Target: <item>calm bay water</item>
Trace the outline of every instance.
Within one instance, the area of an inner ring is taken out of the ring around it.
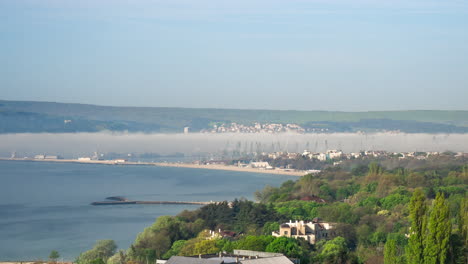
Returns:
[[[147,166],[124,166],[8,161],[0,161],[0,260],[25,260],[46,259],[51,250],[57,250],[65,260],[73,260],[80,252],[90,249],[97,239],[114,239],[121,249],[126,249],[134,240],[137,234],[154,222],[157,217],[164,215],[175,215],[185,209],[195,209],[199,206],[185,205],[142,205],[94,206],[88,205],[94,201],[102,201],[105,197],[120,195],[132,200],[218,201],[244,197],[252,199],[254,190],[262,189],[266,184],[277,186],[283,182],[295,177],[276,175],[179,168],[166,168]]]

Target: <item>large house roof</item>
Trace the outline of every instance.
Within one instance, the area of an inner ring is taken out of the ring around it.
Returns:
[[[224,263],[224,261],[220,259],[205,259],[189,257],[176,256],[172,256],[166,263],[167,264],[220,264]]]
[[[243,264],[293,264],[293,262],[288,259],[288,258],[284,256],[280,256],[278,257],[260,258],[256,259],[240,260],[240,263]]]

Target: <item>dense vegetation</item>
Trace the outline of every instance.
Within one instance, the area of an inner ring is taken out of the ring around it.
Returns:
[[[329,168],[317,175],[306,175],[295,181],[287,181],[277,188],[268,186],[254,194],[260,203],[244,200],[238,200],[208,205],[193,211],[183,211],[178,215],[161,217],[151,226],[138,235],[135,241],[127,251],[115,252],[115,246],[101,240],[95,248],[82,254],[76,261],[81,264],[89,263],[95,257],[111,264],[124,263],[144,263],[161,258],[166,259],[174,255],[192,255],[216,253],[221,251],[230,252],[234,249],[244,249],[283,253],[289,257],[301,259],[302,263],[466,263],[468,207],[466,193],[468,182],[468,166],[450,159],[433,166],[423,166],[411,170],[400,167],[389,169],[375,162],[365,165],[359,163],[351,166]],[[336,223],[336,237],[310,245],[305,240],[271,236],[272,231],[278,230],[280,223],[292,220],[311,220],[317,216],[326,221]],[[212,235],[209,230],[230,230],[224,235]],[[318,201],[314,197],[325,199],[326,203]],[[98,256],[96,252],[107,252]]]
[[[0,133],[35,132],[90,132],[106,130],[119,131],[164,132],[182,132],[183,127],[188,126],[194,131],[208,128],[210,124],[218,122],[225,123],[234,122],[247,125],[255,122],[266,123],[295,123],[307,128],[326,129],[330,132],[370,131],[399,130],[410,133],[468,133],[468,111],[408,111],[354,112],[304,111],[248,110],[222,109],[199,109],[148,107],[116,107],[61,103],[10,101],[0,100]],[[73,120],[65,125],[64,120]]]
[[[357,158],[351,157],[351,159],[343,158],[330,159],[323,161],[308,158],[301,155],[291,159],[283,157],[271,158],[265,155],[252,156],[229,160],[230,165],[235,165],[239,162],[247,164],[252,160],[257,161],[267,161],[272,167],[284,168],[288,167],[293,169],[302,170],[322,170],[335,167],[334,163],[339,162],[340,167],[345,171],[358,170],[367,171],[367,168],[370,163],[375,162],[390,170],[399,169],[411,169],[411,170],[423,168],[427,169],[431,168],[435,170],[448,164],[455,166],[460,166],[468,163],[468,158],[462,155],[458,156],[452,152],[446,152],[427,156],[427,152],[418,152],[415,154],[421,154],[423,159],[416,157],[406,157],[402,160],[401,155],[390,153],[384,156],[376,157],[371,155],[367,156],[364,155]],[[243,153],[237,152],[233,155],[240,155]]]

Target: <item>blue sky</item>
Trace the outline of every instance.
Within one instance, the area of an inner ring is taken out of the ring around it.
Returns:
[[[338,0],[281,1],[267,0],[208,1],[204,0],[78,0],[0,0],[0,99],[72,102],[108,105],[272,109],[364,111],[371,110],[448,109],[468,110],[468,1]]]

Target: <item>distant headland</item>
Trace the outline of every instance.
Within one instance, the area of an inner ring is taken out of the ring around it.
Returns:
[[[284,132],[305,133],[326,133],[381,132],[396,131],[406,133],[468,133],[468,111],[426,110],[380,111],[354,112],[328,111],[262,110],[236,109],[181,108],[169,107],[120,107],[89,105],[88,104],[0,100],[0,125],[0,133],[66,133],[107,131],[118,132],[169,133],[191,133],[195,132],[216,133],[280,133]]]

